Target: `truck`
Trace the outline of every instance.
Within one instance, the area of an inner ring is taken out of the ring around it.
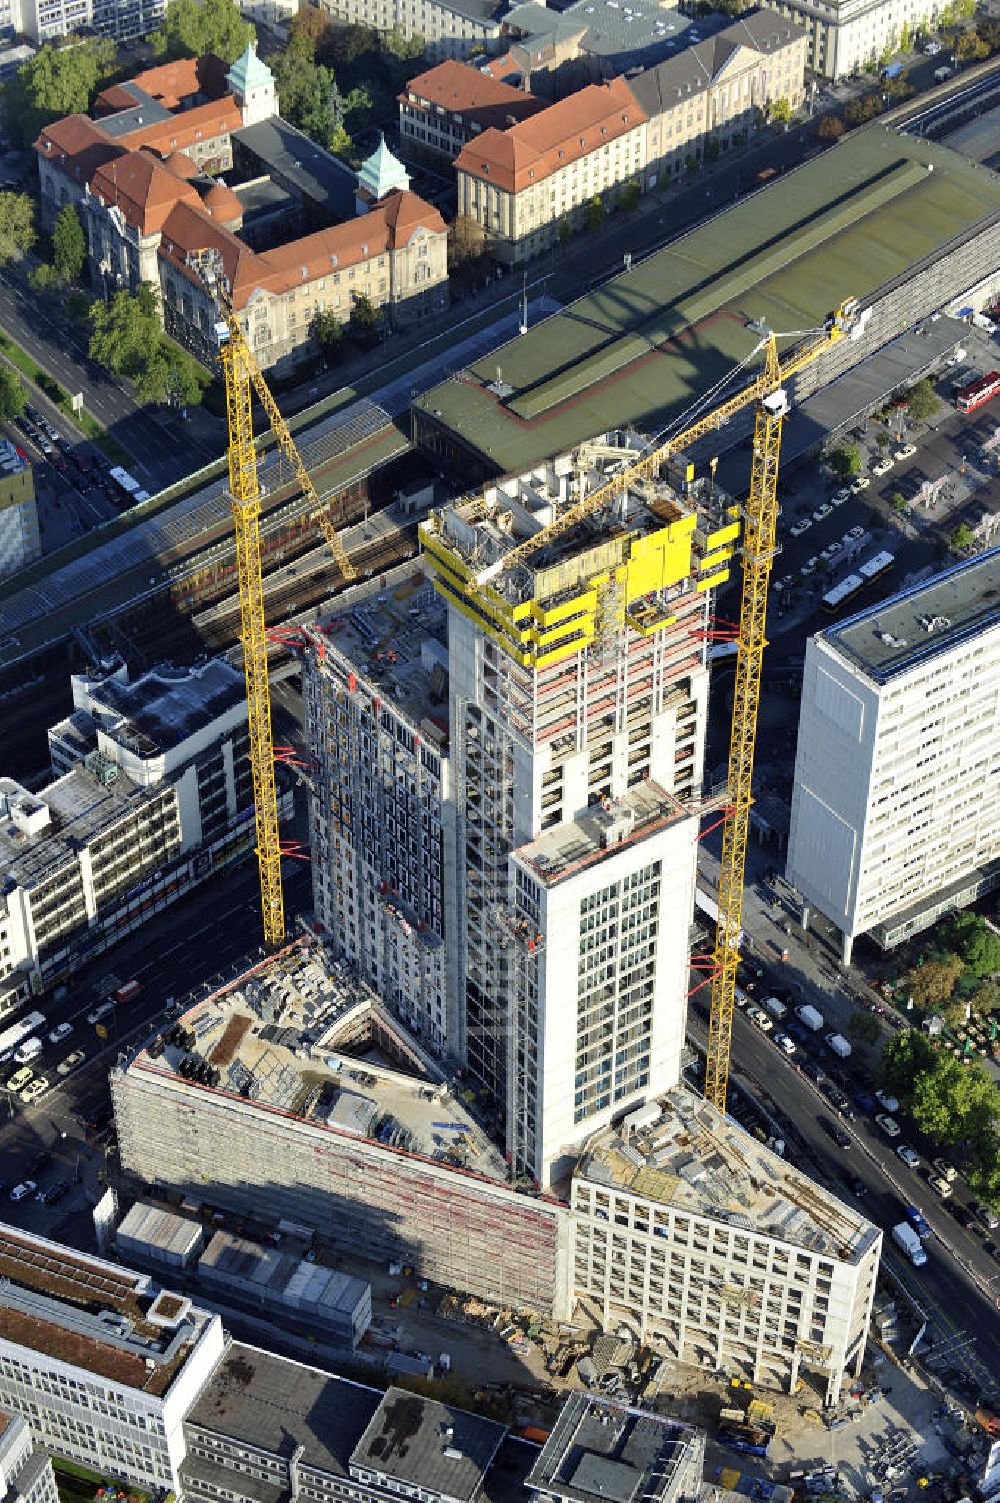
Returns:
[[[927,1263],[927,1256],[918,1233],[905,1221],[893,1226],[891,1234],[894,1242],[904,1252],[915,1267],[920,1267]]]
[[[787,1015],[788,1010],[785,1004],[779,1000],[776,996],[770,996],[764,1000],[763,1006],[767,1013],[777,1021],[783,1020]]]
[[[817,1009],[807,1004],[795,1008],[795,1016],[802,1024],[814,1032],[820,1032],[825,1025],[823,1016]]]
[[[832,1052],[842,1059],[848,1058],[852,1052],[852,1047],[848,1040],[838,1033],[830,1033],[825,1036],[825,1042]]]
[[[44,1015],[37,1011],[33,1011],[0,1033],[0,1058],[6,1058],[26,1039],[38,1030],[45,1027],[46,1019]]]

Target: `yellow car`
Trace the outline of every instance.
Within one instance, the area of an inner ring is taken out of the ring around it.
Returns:
[[[28,1083],[33,1077],[34,1072],[28,1067],[24,1066],[13,1074],[6,1084],[7,1090],[12,1093],[20,1092]]]

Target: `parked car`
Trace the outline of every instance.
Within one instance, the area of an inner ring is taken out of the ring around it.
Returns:
[[[30,1179],[26,1180],[16,1185],[10,1193],[10,1198],[12,1202],[18,1202],[24,1199],[32,1193],[36,1188],[36,1182]]]
[[[884,1113],[875,1116],[875,1122],[890,1140],[900,1136],[901,1129],[897,1121],[889,1115]]]
[[[846,487],[840,489],[833,494],[830,499],[833,506],[838,507],[844,504],[850,499],[851,493],[851,489]]]
[[[845,1151],[851,1148],[853,1139],[833,1120],[824,1116],[820,1116],[816,1119],[821,1127],[840,1149]]]
[[[922,49],[927,56],[933,57],[939,55],[942,50],[942,44],[932,39],[924,42]]]
[[[915,445],[908,443],[895,450],[893,456],[896,461],[903,461],[912,457],[916,454],[917,450]]]
[[[803,1074],[810,1078],[817,1084],[822,1084],[827,1078],[825,1073],[821,1066],[810,1058],[806,1057],[799,1059],[799,1067]]]
[[[922,1161],[920,1157],[913,1148],[906,1144],[902,1144],[896,1147],[896,1154],[910,1169],[915,1170],[921,1166]]]
[[[874,1097],[868,1093],[863,1091],[855,1092],[852,1099],[855,1106],[867,1116],[875,1116],[878,1109]]]
[[[929,1238],[932,1234],[932,1229],[920,1209],[914,1205],[908,1205],[905,1210],[907,1221],[922,1239]]]
[[[829,545],[821,551],[819,558],[825,562],[830,562],[841,552],[841,545],[838,541]]]
[[[105,1001],[93,1010],[87,1016],[87,1020],[88,1024],[95,1025],[114,1012],[115,1004],[110,1001]]]
[[[935,1158],[932,1162],[932,1167],[936,1174],[950,1184],[954,1182],[957,1177],[957,1170],[950,1162],[942,1158]]]
[[[848,544],[860,541],[863,538],[865,529],[861,525],[856,525],[850,529],[844,534],[843,541]]]
[[[778,1048],[786,1055],[791,1056],[796,1053],[796,1045],[786,1032],[774,1033],[773,1041]]]
[[[34,1073],[28,1066],[23,1066],[10,1076],[6,1083],[7,1090],[12,1093],[18,1093],[25,1087],[32,1078]]]
[[[851,488],[852,494],[859,494],[870,487],[871,481],[869,477],[865,476],[861,476],[853,482]]]
[[[800,520],[792,524],[789,530],[791,536],[796,538],[802,535],[810,529],[812,525],[812,519],[807,517]]]
[[[846,1094],[831,1082],[827,1082],[822,1087],[823,1093],[841,1116],[854,1121],[854,1116],[849,1099]]]
[[[886,458],[872,467],[872,474],[877,477],[881,478],[889,473],[893,466],[893,461],[891,457]]]
[[[48,1040],[53,1043],[59,1043],[70,1035],[73,1031],[73,1025],[68,1022],[63,1022],[48,1033]]]
[[[821,522],[832,513],[833,508],[830,503],[824,502],[812,512],[812,518],[814,522]]]
[[[968,1228],[972,1226],[974,1219],[973,1215],[969,1208],[959,1202],[953,1201],[948,1207],[951,1214],[959,1225],[964,1228]]]
[[[949,1199],[953,1192],[951,1184],[941,1176],[933,1174],[929,1176],[928,1182],[931,1189],[943,1200]]]
[[[56,1067],[56,1073],[61,1076],[65,1076],[85,1061],[86,1057],[86,1052],[82,1049],[78,1049],[73,1051],[62,1060]]]
[[[18,1064],[25,1064],[38,1057],[42,1052],[44,1046],[41,1039],[36,1036],[30,1036],[15,1050],[14,1059]]]
[[[804,576],[808,576],[814,572],[818,566],[819,560],[818,556],[811,556],[801,567],[800,573]]]
[[[989,1230],[996,1230],[1000,1225],[1000,1217],[989,1204],[982,1202],[972,1202],[970,1209],[978,1221]]]
[[[48,1090],[50,1083],[46,1077],[40,1075],[35,1077],[21,1090],[21,1099],[25,1104],[29,1104],[37,1099]]]
[[[773,1029],[773,1020],[759,1007],[747,1008],[746,1017],[764,1034],[770,1033]]]

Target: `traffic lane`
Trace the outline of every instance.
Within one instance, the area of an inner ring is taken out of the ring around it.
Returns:
[[[921,1184],[896,1155],[893,1146],[860,1113],[856,1121],[842,1121],[820,1089],[738,1012],[734,1020],[734,1056],[757,1081],[766,1081],[783,1114],[837,1187],[833,1193],[854,1203],[846,1182],[855,1175],[864,1181],[868,1193],[856,1203],[864,1215],[883,1230],[888,1247],[892,1226],[902,1220],[907,1204],[919,1204],[936,1234],[928,1247],[928,1265],[919,1270],[906,1263],[907,1279],[928,1303],[976,1337],[978,1353],[995,1377],[1000,1379],[1000,1318],[991,1299],[974,1280],[974,1271],[986,1284],[1000,1269],[939,1205],[929,1209],[920,1199]],[[819,1121],[823,1118],[834,1119],[855,1141],[850,1150],[837,1150]],[[785,1076],[776,1075],[775,1065],[784,1066]]]

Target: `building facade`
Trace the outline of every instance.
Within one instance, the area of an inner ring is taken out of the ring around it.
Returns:
[[[997,807],[1000,614],[993,600],[1000,578],[1000,550],[993,549],[816,635],[807,642],[786,873],[808,905],[826,914],[842,931],[844,963],[849,963],[854,939],[867,932],[883,947],[891,947],[1000,883],[1000,822],[993,816]]]
[[[399,97],[399,136],[414,155],[452,161],[466,143],[487,129],[505,129],[543,109],[546,104],[521,88],[516,88],[469,65],[449,59],[412,79]]]
[[[0,1411],[0,1496],[4,1503],[60,1503],[51,1461],[46,1453],[36,1446],[29,1425],[22,1415]]]
[[[475,219],[484,229],[493,256],[504,265],[523,263],[557,244],[561,236],[584,226],[586,206],[597,198],[610,207],[618,190],[630,183],[641,187],[646,163],[646,116],[624,79],[588,86],[507,130],[489,128],[467,144],[455,160],[459,214]]]
[[[497,0],[323,0],[322,9],[340,22],[366,25],[381,33],[399,30],[408,41],[419,37],[424,43],[427,55],[436,60],[450,58],[463,59],[482,51],[496,51],[501,34],[501,17],[505,6]]]
[[[793,1391],[805,1367],[826,1379],[826,1404],[835,1403],[847,1372],[859,1376],[872,1312],[882,1233],[736,1127],[709,1104],[680,1087],[597,1136],[589,1144],[573,1179],[574,1289],[599,1312],[605,1330],[623,1320],[633,1325],[642,1343],[655,1338],[675,1360],[726,1369],[738,1364],[756,1381]]]
[[[692,908],[707,686],[703,641],[709,587],[724,578],[735,523],[695,540],[696,517],[655,486],[622,500],[616,541],[593,543],[584,527],[559,539],[552,561],[505,572],[503,556],[544,519],[555,518],[578,484],[597,483],[588,458],[582,456],[488,490],[485,500],[451,506],[420,527],[424,557],[448,609],[449,704],[455,851],[447,943],[459,1058],[490,1094],[513,1171],[547,1187],[566,1177],[585,1136],[626,1107],[677,1082],[686,1011],[687,929]],[[499,582],[481,593],[473,579],[492,559]],[[608,440],[612,466],[634,451]]]
[[[773,10],[787,16],[807,32],[806,66],[817,75],[834,81],[849,75],[858,75],[865,66],[877,61],[887,49],[890,53],[897,48],[905,26],[913,35],[922,24],[933,23],[942,7],[937,0],[833,0],[829,5],[815,0],[773,0]]]
[[[187,1447],[182,1423],[223,1353],[224,1338],[220,1318],[194,1307],[189,1299],[160,1290],[149,1278],[93,1256],[80,1254],[39,1236],[0,1226],[0,1244],[9,1273],[0,1295],[5,1332],[0,1337],[0,1405],[26,1419],[35,1442],[54,1455],[142,1487],[180,1492],[180,1469]]]
[[[162,24],[166,11],[166,0],[9,0],[10,25],[17,34],[28,37],[36,44],[53,43],[76,33],[90,29],[119,43],[129,43],[145,37]]]
[[[190,670],[154,670],[130,684],[122,667],[96,678],[73,677],[74,712],[48,732],[54,781],[32,794],[10,779],[0,779],[0,1009],[8,1010],[124,936],[217,870],[253,850],[253,798],[243,676],[224,659]],[[291,794],[281,793],[282,813],[291,812]]]
[[[646,155],[647,186],[654,186],[661,175],[676,179],[689,171],[691,160],[701,161],[709,144],[724,150],[742,142],[754,131],[776,101],[784,98],[794,110],[803,103],[807,37],[805,30],[770,8],[750,11],[712,38],[682,50],[660,64],[629,79],[629,87],[647,116]]]
[[[13,574],[41,555],[41,544],[32,468],[25,455],[9,440],[0,438],[0,578]]]

